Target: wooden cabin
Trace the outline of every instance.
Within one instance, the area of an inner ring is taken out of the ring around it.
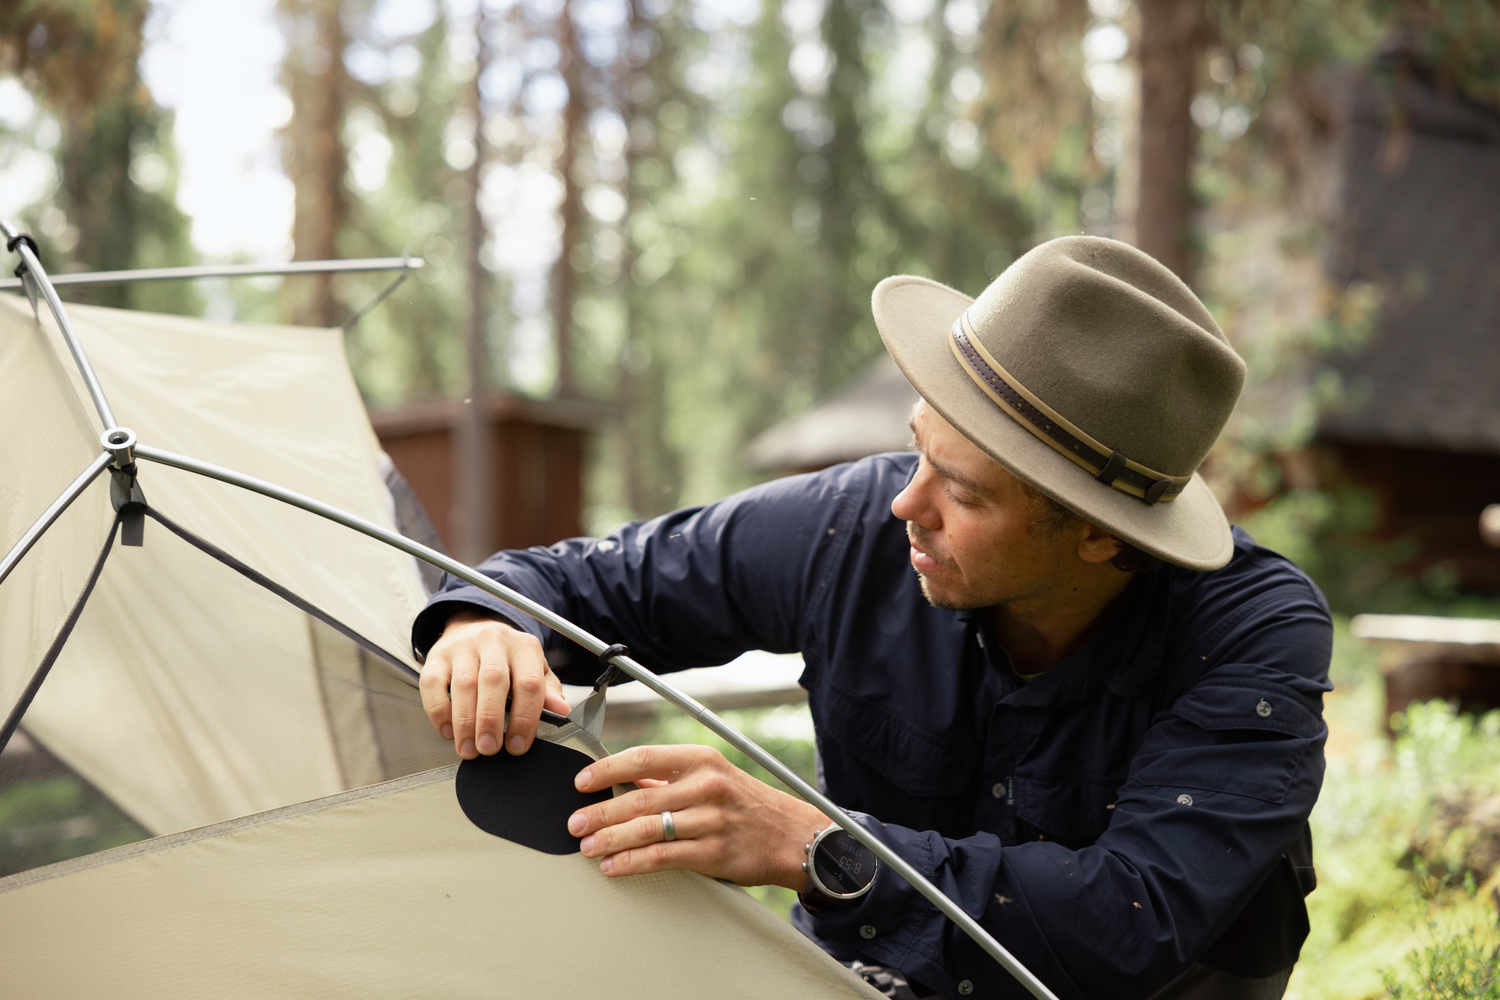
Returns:
[[[484,402],[490,415],[490,522],[487,534],[496,550],[546,544],[582,534],[583,469],[587,436],[608,416],[607,406],[583,399],[536,399],[508,393],[496,393]],[[455,548],[455,458],[459,432],[467,406],[456,399],[408,404],[394,409],[372,410],[369,417],[382,446],[424,510],[437,537],[448,552]]]
[[[1500,502],[1500,113],[1441,91],[1415,66],[1397,56],[1376,69],[1349,102],[1340,228],[1328,270],[1338,282],[1369,281],[1383,292],[1379,322],[1365,347],[1334,362],[1357,405],[1323,418],[1317,439],[1350,477],[1374,491],[1384,517],[1380,532],[1388,537],[1413,537],[1421,551],[1409,568],[1416,573],[1442,560],[1456,568],[1461,587],[1500,590],[1500,552],[1482,543],[1478,516],[1488,504]]]

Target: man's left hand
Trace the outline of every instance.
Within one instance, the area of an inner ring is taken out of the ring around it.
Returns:
[[[801,869],[805,845],[829,822],[819,809],[800,799],[775,789],[730,764],[718,750],[698,745],[639,746],[595,762],[577,776],[575,783],[581,792],[601,791],[615,784],[635,782],[644,787],[584,809],[571,816],[568,827],[573,836],[582,836],[581,853],[600,860],[601,871],[612,877],[668,870],[690,870],[743,885],[779,885],[803,892],[808,878]],[[672,812],[676,840],[665,843],[662,811]]]

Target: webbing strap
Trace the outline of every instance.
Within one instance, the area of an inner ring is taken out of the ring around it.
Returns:
[[[395,667],[409,680],[419,679],[420,674],[394,655],[326,612],[231,555],[169,519],[152,507],[141,508],[145,514],[191,545],[253,582],[264,588],[343,635],[373,655]]]
[[[98,580],[106,560],[114,544],[124,512],[119,512],[111,526],[107,540],[79,597],[34,674],[0,730],[0,753],[2,753],[64,647],[79,619],[86,603]]]

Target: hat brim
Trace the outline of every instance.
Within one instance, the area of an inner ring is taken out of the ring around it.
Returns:
[[[872,302],[875,322],[890,355],[922,398],[967,438],[1012,473],[1092,523],[1164,561],[1192,570],[1205,571],[1222,568],[1232,557],[1233,541],[1228,522],[1216,498],[1198,474],[1173,501],[1148,505],[1134,496],[1102,486],[1085,469],[1066,459],[999,408],[959,366],[948,343],[952,324],[974,300],[947,286],[921,277],[899,276],[883,280],[874,291]]]

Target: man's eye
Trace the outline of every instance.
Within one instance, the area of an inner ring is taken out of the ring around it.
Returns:
[[[945,494],[950,500],[959,505],[965,507],[974,506],[973,502],[965,499],[956,494],[951,487],[945,485],[944,490]]]

